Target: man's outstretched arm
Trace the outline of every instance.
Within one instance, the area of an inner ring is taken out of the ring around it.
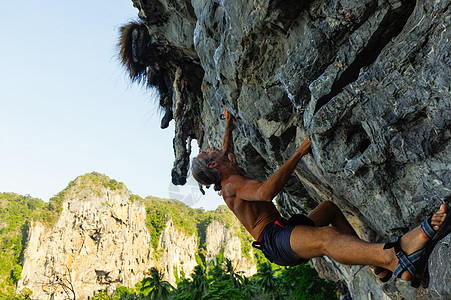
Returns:
[[[303,156],[309,153],[311,145],[310,141],[306,137],[302,144],[292,156],[284,163],[280,169],[276,171],[273,175],[263,182],[262,186],[260,188],[260,193],[264,201],[270,201],[282,190],[299,161]]]
[[[224,109],[224,115],[226,119],[226,127],[224,136],[223,141],[223,149],[228,151],[228,155],[229,159],[230,160],[236,163],[236,160],[234,154],[234,147],[232,129],[233,131],[233,117],[230,112],[226,109]]]
[[[282,190],[300,159],[310,151],[310,141],[306,138],[297,150],[276,172],[263,182],[260,182],[255,180],[251,180],[241,177],[235,177],[231,183],[231,188],[236,191],[234,194],[241,199],[249,201],[270,201]]]

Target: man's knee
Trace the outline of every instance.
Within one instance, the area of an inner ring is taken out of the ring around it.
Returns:
[[[337,205],[331,201],[324,201],[320,203],[319,206],[322,206],[323,209],[338,211],[341,211]]]
[[[328,226],[326,227],[318,228],[317,238],[318,240],[321,251],[324,255],[328,255],[331,246],[330,246],[332,242],[338,235],[342,234],[338,229],[332,226]]]

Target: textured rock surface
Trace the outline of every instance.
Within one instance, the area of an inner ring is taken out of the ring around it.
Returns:
[[[38,223],[30,227],[29,243],[26,249],[21,281],[18,284],[18,290],[27,287],[33,291],[33,297],[46,300],[56,287],[53,276],[57,274],[70,280],[73,284],[77,298],[86,299],[94,293],[109,287],[114,289],[118,283],[131,286],[142,279],[144,273],[152,264],[151,259],[153,250],[150,246],[150,236],[145,223],[145,207],[136,203],[130,203],[128,191],[124,189],[113,191],[106,188],[88,188],[80,190],[77,188],[83,183],[79,182],[68,193],[63,204],[63,210],[55,226],[51,229],[45,228]],[[57,295],[57,299],[66,299],[61,287]]]
[[[218,118],[225,106],[236,117],[235,142],[239,162],[252,177],[264,179],[278,168],[294,151],[306,135],[311,138],[313,153],[301,162],[279,200],[283,213],[289,215],[296,211],[309,211],[321,200],[332,200],[348,213],[360,218],[362,235],[367,239],[386,241],[416,225],[442,203],[449,203],[451,198],[450,114],[451,109],[450,0],[424,1],[372,0],[358,1],[336,0],[299,1],[259,0],[248,1],[178,0],[134,0],[153,51],[157,48],[158,55],[173,58],[173,64],[156,76],[152,70],[159,60],[141,60],[147,68],[147,80],[154,86],[156,77],[165,77],[172,84],[166,84],[172,91],[172,104],[165,106],[166,111],[180,112],[174,115],[176,128],[174,146],[176,158],[173,173],[174,183],[183,183],[186,175],[191,138],[197,139],[201,148],[220,146],[225,123]],[[367,270],[358,272],[329,263],[340,270],[337,276],[346,282],[356,299],[369,299],[380,294],[380,285]],[[405,284],[395,280],[381,287],[389,297],[420,298],[419,294]],[[449,263],[449,248],[441,243],[430,260],[431,275]],[[449,283],[444,276],[435,284],[445,290],[451,290]],[[433,287],[422,294],[443,294]],[[140,53],[150,53],[150,46],[138,47]],[[180,111],[180,102],[186,109]],[[184,68],[188,63],[192,68]]]
[[[211,224],[207,227],[206,242],[206,247],[207,251],[206,258],[207,262],[213,261],[216,265],[216,257],[223,249],[224,253],[224,257],[231,261],[234,269],[242,271],[245,276],[249,277],[257,272],[257,268],[256,264],[244,255],[242,251],[241,242],[240,238],[230,229],[227,229],[225,225],[214,219]],[[254,258],[253,252],[253,248],[250,248],[249,256]]]
[[[429,262],[430,277],[430,281],[429,285],[430,293],[432,299],[451,299],[451,291],[448,285],[443,284],[443,280],[446,280],[447,278],[451,278],[451,271],[449,267],[449,263],[451,260],[451,235],[439,242],[439,247],[436,247],[432,255],[436,259]]]
[[[175,273],[179,278],[183,272],[190,275],[197,263],[195,257],[197,250],[197,239],[195,235],[187,236],[182,230],[175,228],[171,220],[169,221],[161,236],[159,243],[159,248],[162,253],[161,257],[156,261],[161,265],[160,268],[165,274],[168,281],[174,284],[176,280]]]
[[[31,224],[22,273],[22,278],[17,285],[17,292],[26,287],[33,291],[33,299],[47,299],[53,294],[54,299],[67,299],[65,292],[57,283],[57,277],[67,280],[67,284],[72,283],[77,299],[85,299],[102,290],[107,289],[111,292],[115,290],[118,284],[132,287],[144,277],[145,272],[154,266],[164,273],[165,279],[175,285],[176,276],[181,276],[182,271],[189,277],[197,263],[195,258],[199,248],[196,235],[189,235],[177,227],[169,220],[160,237],[158,248],[152,250],[150,233],[146,225],[146,210],[143,203],[139,201],[130,202],[130,196],[125,186],[113,189],[88,181],[79,177],[70,186],[64,197],[62,213],[53,228],[48,228],[39,223]],[[207,227],[207,232],[214,230],[214,234],[206,233],[207,251],[212,257],[219,254],[222,247],[226,249],[224,256],[234,262],[234,266],[239,267],[249,276],[256,272],[256,263],[245,258],[242,253],[240,239],[217,221]],[[216,245],[213,249],[208,245]]]

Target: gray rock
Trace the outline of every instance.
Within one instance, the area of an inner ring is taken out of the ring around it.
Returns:
[[[191,139],[197,139],[202,149],[212,146],[220,147],[225,124],[219,117],[225,107],[236,117],[235,142],[239,163],[252,177],[265,179],[282,165],[307,135],[313,143],[312,155],[303,159],[278,200],[285,215],[300,211],[309,211],[322,200],[332,200],[346,212],[360,218],[362,235],[371,240],[382,239],[387,241],[417,225],[442,203],[449,203],[451,198],[450,113],[451,109],[450,0],[424,1],[371,1],[324,0],[308,1],[279,0],[227,1],[199,0],[189,2],[180,0],[134,0],[134,4],[158,54],[141,62],[148,66],[148,80],[152,80],[152,70],[159,66],[158,72],[169,84],[164,85],[172,100],[168,102],[176,123],[174,143],[175,160],[173,172],[173,183],[183,184],[186,178]],[[446,270],[449,248],[441,245],[431,258],[431,289],[423,293],[445,298],[451,286],[437,269]],[[347,283],[355,299],[373,299],[381,290],[378,281],[369,272],[355,272],[352,283],[342,275],[336,275]],[[395,281],[382,288],[386,296],[410,299],[423,297],[403,282]],[[335,264],[333,268],[346,268]]]
[[[450,252],[451,237],[449,236],[443,239],[439,243],[434,249],[432,254],[432,258],[429,262],[430,278],[429,286],[430,294],[431,299],[451,299],[451,291],[447,285],[442,283],[451,277],[451,271],[449,268],[449,263],[451,260],[451,250]]]

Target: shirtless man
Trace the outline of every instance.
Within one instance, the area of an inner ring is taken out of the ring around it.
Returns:
[[[392,273],[406,280],[413,280],[412,285],[418,286],[424,275],[427,259],[435,243],[450,232],[450,224],[446,205],[442,205],[434,215],[393,243],[384,244],[367,242],[360,239],[337,206],[329,201],[321,202],[307,217],[302,216],[290,221],[283,219],[273,203],[273,199],[282,189],[301,158],[309,153],[311,145],[307,137],[297,150],[273,175],[263,182],[250,179],[238,165],[235,158],[232,134],[232,115],[225,109],[226,125],[222,151],[212,147],[198,155],[192,162],[192,175],[201,184],[215,186],[215,190],[222,190],[222,195],[226,204],[257,242],[259,247],[271,261],[277,264],[287,266],[297,265],[305,262],[309,259],[326,255],[338,262],[349,265],[373,265],[381,279],[388,280]]]

